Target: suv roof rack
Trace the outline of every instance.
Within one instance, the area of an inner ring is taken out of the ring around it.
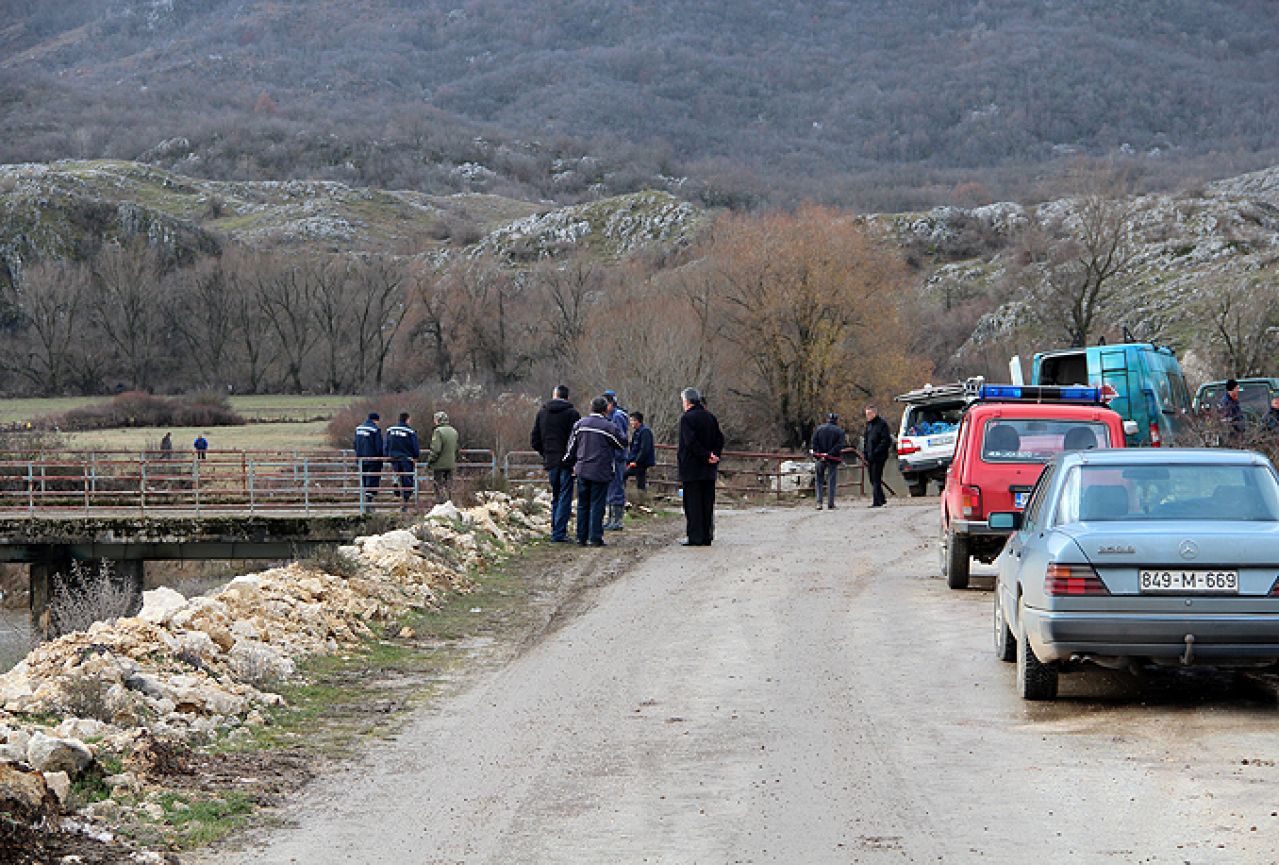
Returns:
[[[979,392],[985,381],[983,376],[969,377],[966,381],[939,385],[927,384],[920,388],[895,396],[895,401],[911,404],[923,404],[953,401],[970,402],[979,398]]]

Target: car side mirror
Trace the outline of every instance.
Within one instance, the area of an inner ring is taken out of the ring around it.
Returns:
[[[1134,436],[1138,434],[1139,428],[1137,423],[1135,420],[1127,419],[1129,420],[1124,420],[1122,425],[1123,431],[1126,436]]]
[[[1002,531],[1016,531],[1021,528],[1023,520],[1023,514],[1019,512],[991,512],[988,517],[988,525],[990,529]]]

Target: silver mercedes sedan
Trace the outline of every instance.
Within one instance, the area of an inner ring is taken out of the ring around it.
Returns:
[[[1064,453],[1044,468],[1023,512],[990,514],[990,525],[1013,531],[999,557],[994,602],[995,651],[1001,660],[1016,663],[1020,696],[1029,700],[1051,700],[1057,696],[1059,674],[1089,662],[1112,668],[1132,668],[1145,664],[1255,667],[1279,664],[1279,477],[1266,457],[1246,451],[1194,449],[1117,449]]]

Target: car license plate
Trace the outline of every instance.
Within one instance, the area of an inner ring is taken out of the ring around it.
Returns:
[[[1014,493],[1014,507],[1018,509],[1024,509],[1028,500],[1030,492],[1018,492]]]
[[[931,447],[953,444],[955,441],[955,434],[944,435],[926,438],[926,446]]]
[[[1238,571],[1179,570],[1141,569],[1139,573],[1139,590],[1144,593],[1218,593],[1237,594],[1239,590]]]

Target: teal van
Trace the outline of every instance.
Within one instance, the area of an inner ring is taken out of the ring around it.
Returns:
[[[1171,349],[1147,343],[1126,343],[1055,350],[1035,354],[1032,361],[1031,384],[1079,384],[1112,387],[1117,395],[1108,403],[1121,417],[1137,422],[1137,434],[1126,436],[1127,446],[1157,446],[1170,442],[1191,410],[1191,399],[1180,364]]]

